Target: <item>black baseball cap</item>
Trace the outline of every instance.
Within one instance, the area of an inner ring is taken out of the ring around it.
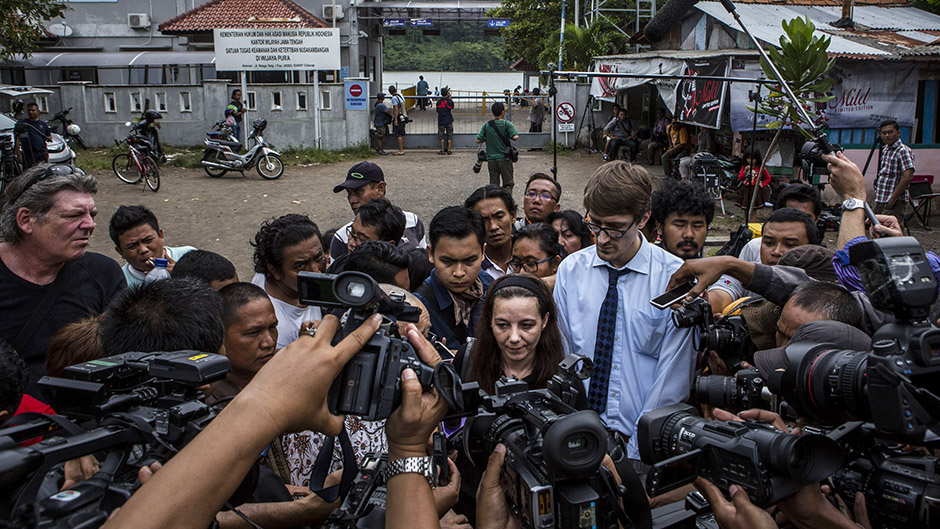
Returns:
[[[804,323],[794,334],[789,344],[804,342],[832,344],[833,348],[857,351],[867,351],[871,349],[872,340],[868,335],[853,326],[840,322],[827,320]],[[789,366],[785,346],[772,349],[757,351],[754,356],[755,363],[759,372],[770,381],[772,387],[778,387],[784,371],[794,366]]]
[[[363,161],[350,168],[344,182],[334,187],[332,192],[338,193],[345,189],[357,189],[371,182],[384,182],[384,174],[381,168],[377,165],[371,162]]]

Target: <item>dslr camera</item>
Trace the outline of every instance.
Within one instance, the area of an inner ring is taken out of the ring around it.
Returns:
[[[451,363],[441,362],[435,369],[423,363],[410,343],[401,336],[398,321],[417,323],[421,310],[406,303],[402,294],[387,295],[372,278],[364,273],[349,271],[337,275],[302,272],[298,273],[298,291],[300,303],[340,311],[341,327],[333,339],[334,345],[351,333],[374,314],[379,313],[384,317],[381,326],[365,345],[344,367],[330,389],[326,400],[331,413],[356,415],[368,421],[386,419],[401,402],[401,374],[406,367],[413,369],[424,389],[436,385],[452,409],[463,409],[451,396],[461,381]]]
[[[716,351],[729,368],[736,371],[742,361],[753,362],[753,357],[756,347],[751,339],[744,316],[740,314],[740,310],[734,310],[720,319],[715,320],[711,306],[704,298],[697,298],[672,311],[672,319],[677,328],[695,328],[694,346],[699,352]],[[739,308],[744,306],[745,301],[738,305]],[[753,298],[755,302],[759,298]]]
[[[399,113],[398,115],[399,123],[402,124],[407,124],[413,122],[413,119],[412,119],[406,115]]]
[[[596,413],[590,410],[577,411],[573,406],[586,401],[583,380],[591,376],[592,365],[589,359],[572,354],[560,364],[560,371],[548,384],[549,389],[529,390],[527,383],[513,378],[504,377],[497,382],[494,396],[483,396],[479,414],[468,419],[463,436],[463,451],[478,469],[485,469],[490,454],[498,443],[506,445],[506,456],[500,479],[509,509],[525,528],[584,527],[616,527],[619,520],[626,527],[633,526],[618,504],[618,495],[622,494],[609,470],[601,464],[609,449],[609,435]]]
[[[696,377],[693,393],[696,402],[734,412],[750,409],[761,409],[774,410],[778,409],[779,403],[777,397],[771,393],[764,376],[754,366],[738,370],[734,376],[725,376],[713,375]]]
[[[828,141],[824,139],[819,141],[813,140],[807,141],[801,146],[799,156],[801,162],[803,173],[810,176],[815,174],[824,175],[829,175],[828,163],[822,159],[822,155],[832,153],[843,150],[840,145]]]
[[[476,162],[472,168],[474,173],[479,173],[481,170],[483,162],[484,163],[487,161],[486,152],[483,148],[477,151],[477,158]]]

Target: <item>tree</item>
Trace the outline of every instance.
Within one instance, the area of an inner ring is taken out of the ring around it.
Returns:
[[[500,31],[506,43],[504,58],[513,61],[523,58],[536,63],[540,68],[547,68],[549,62],[557,62],[560,23],[562,10],[562,0],[504,0],[502,6],[490,12],[491,18],[509,18],[511,22],[509,26]],[[623,16],[617,17],[609,12],[591,26],[604,35],[616,33],[623,37],[612,25],[623,28],[631,26],[627,23],[633,18],[627,11],[635,6],[635,0],[608,0],[605,4],[606,8],[624,9]],[[574,21],[574,0],[566,0],[565,15],[567,21]],[[566,54],[574,52],[567,47],[571,25],[566,24],[565,34]],[[599,54],[608,53],[606,44],[599,48]],[[566,70],[571,68],[570,57],[563,64]],[[582,10],[587,5],[587,1],[582,1]],[[621,42],[626,43],[625,36]],[[587,61],[588,68],[591,61]]]
[[[564,42],[563,61],[562,65],[565,70],[586,71],[591,68],[592,61],[595,56],[608,54],[612,48],[621,48],[627,45],[626,37],[607,23],[602,21],[596,21],[592,25],[587,27],[583,26],[577,27],[573,24],[566,24]],[[538,64],[542,65],[557,61],[560,36],[560,31],[556,30],[550,45],[546,47],[538,58]]]
[[[9,61],[16,55],[23,55],[28,56],[34,48],[37,41],[45,35],[41,25],[47,21],[62,16],[69,7],[61,0],[3,0],[0,4],[0,61]]]

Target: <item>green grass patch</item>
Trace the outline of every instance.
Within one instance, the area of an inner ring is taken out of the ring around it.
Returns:
[[[363,143],[355,146],[339,150],[327,150],[312,148],[289,148],[282,152],[282,161],[287,165],[327,164],[331,163],[346,162],[352,160],[358,160],[370,158],[376,156],[375,151],[367,144]]]

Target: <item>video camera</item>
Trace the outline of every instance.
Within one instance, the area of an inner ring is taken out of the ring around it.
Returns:
[[[204,429],[219,411],[219,407],[206,405],[197,387],[220,379],[229,371],[229,361],[224,356],[193,351],[147,353],[130,352],[64,368],[63,377],[43,377],[39,382],[59,414],[20,422],[15,417],[0,430],[0,491],[0,518],[27,526],[38,520],[43,527],[96,527],[105,521],[112,510],[122,505],[137,487],[137,468],[156,459],[166,459]],[[45,498],[38,498],[45,477],[58,465],[89,454],[107,452],[98,474],[73,488]],[[43,436],[38,444],[22,447],[18,443]]]
[[[874,306],[895,316],[897,322],[884,325],[873,335],[872,351],[842,351],[829,344],[796,343],[786,346],[784,356],[770,372],[764,373],[771,391],[783,398],[800,413],[824,425],[835,425],[848,420],[872,421],[881,437],[908,442],[921,442],[929,429],[937,429],[940,404],[940,329],[931,326],[928,320],[929,308],[937,296],[937,284],[929,264],[918,242],[909,236],[865,241],[850,248],[850,261],[859,269],[863,283]]]
[[[807,141],[801,146],[798,158],[799,158],[804,175],[812,175],[816,174],[825,175],[829,174],[828,163],[822,157],[823,155],[837,152],[843,150],[841,146],[835,143],[829,142],[824,139],[820,140],[813,140]],[[822,147],[821,142],[828,146],[828,152]]]
[[[836,442],[822,435],[805,434],[799,437],[777,430],[771,426],[755,422],[709,421],[695,415],[695,409],[687,404],[674,404],[643,414],[638,423],[639,448],[642,461],[654,466],[647,477],[647,489],[650,495],[658,495],[692,482],[696,476],[704,477],[726,492],[733,483],[743,488],[757,506],[769,506],[791,495],[804,486],[825,479],[838,469],[844,459]]]
[[[847,462],[831,478],[833,488],[848,505],[850,510],[854,509],[855,494],[860,491],[865,496],[868,515],[873,527],[888,529],[925,529],[936,527],[940,520],[940,460],[922,453],[876,444],[869,425],[853,421],[827,434],[840,443],[847,455]]]
[[[421,310],[407,304],[402,294],[387,295],[371,277],[359,272],[348,271],[337,275],[302,272],[298,273],[298,291],[300,304],[318,306],[341,311],[341,328],[333,338],[334,345],[354,331],[375,313],[383,314],[383,323],[362,349],[344,367],[333,383],[328,394],[327,402],[331,413],[356,415],[368,421],[386,419],[401,402],[401,374],[406,367],[413,369],[424,388],[436,387],[455,413],[463,410],[463,387],[455,368],[449,362],[440,362],[435,369],[423,363],[410,343],[402,338],[397,321],[417,322]]]
[[[585,357],[571,355],[561,363],[559,371],[548,384],[548,389],[529,390],[525,381],[504,377],[497,382],[494,396],[483,396],[479,414],[468,419],[463,436],[463,451],[479,470],[485,469],[489,455],[499,442],[506,446],[506,456],[500,480],[510,510],[525,528],[610,527],[622,523],[624,527],[634,526],[619,505],[618,498],[626,490],[617,484],[611,472],[600,463],[612,448],[609,435],[597,414],[589,410],[576,411],[577,403],[586,403],[583,380],[590,377],[593,367],[591,361]]]

